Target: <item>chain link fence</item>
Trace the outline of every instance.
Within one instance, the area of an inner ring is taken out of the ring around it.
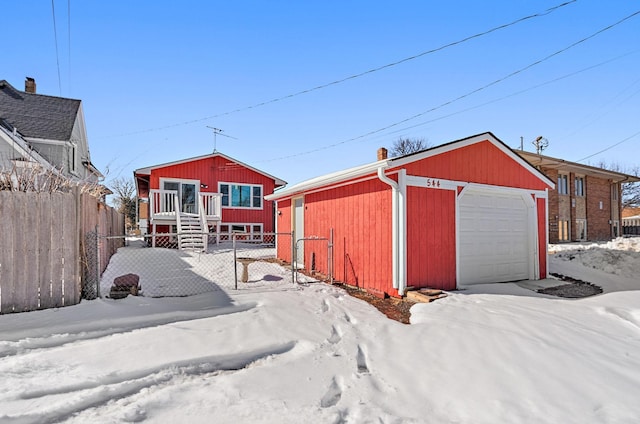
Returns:
[[[88,299],[99,297],[119,298],[132,294],[154,297],[190,296],[220,290],[249,290],[257,288],[274,288],[295,283],[295,271],[291,264],[279,260],[276,255],[276,241],[291,250],[292,233],[262,233],[260,237],[241,233],[232,235],[230,240],[216,240],[209,234],[198,235],[207,242],[199,247],[180,248],[181,237],[175,233],[166,233],[135,237],[104,237],[90,232],[85,238],[84,297]],[[111,258],[102,275],[98,270],[105,267],[99,264],[100,249],[115,239],[126,242]]]

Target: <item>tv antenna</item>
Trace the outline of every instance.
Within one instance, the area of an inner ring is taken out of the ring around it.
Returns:
[[[217,147],[216,149],[217,143],[217,135],[220,135],[229,138],[233,139],[238,140],[237,138],[224,134],[222,129],[216,128],[211,126],[207,126],[207,128],[209,128],[213,131],[214,137],[214,147],[213,152],[216,153],[217,151]]]
[[[536,148],[536,152],[539,156],[540,155],[542,151],[548,147],[549,143],[547,139],[542,136],[538,136],[532,143]]]

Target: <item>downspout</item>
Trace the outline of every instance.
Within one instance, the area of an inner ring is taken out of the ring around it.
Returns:
[[[384,171],[389,165],[383,164],[377,170],[377,174],[379,179],[391,187],[392,191],[392,287],[398,290],[399,296],[404,296],[405,289],[404,260],[405,251],[404,246],[404,187],[403,178],[406,171],[402,170],[399,174],[399,183],[386,176]]]

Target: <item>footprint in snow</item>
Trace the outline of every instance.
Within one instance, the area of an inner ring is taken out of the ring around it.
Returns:
[[[341,332],[339,328],[334,325],[333,327],[332,325],[332,331],[330,336],[327,340],[329,343],[334,344],[338,343],[341,339]]]
[[[341,384],[337,381],[336,377],[334,377],[330,386],[325,394],[322,398],[320,404],[322,408],[327,408],[335,405],[339,402],[341,398],[342,392]]]
[[[321,311],[324,313],[328,312],[330,307],[329,308],[329,304],[326,299],[323,299],[321,307]]]
[[[357,366],[357,372],[360,373],[369,373],[369,369],[367,363],[365,352],[362,346],[358,345],[356,360]]]
[[[357,324],[357,320],[351,316],[347,313],[345,313],[344,316],[345,321],[351,324]]]

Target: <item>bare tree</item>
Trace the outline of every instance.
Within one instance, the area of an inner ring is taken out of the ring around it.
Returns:
[[[622,193],[622,207],[640,207],[640,183],[633,182],[631,183],[622,183],[621,191]],[[607,163],[603,161],[600,161],[597,166],[601,168],[613,171],[636,176],[636,177],[640,177],[640,166],[626,167],[621,166],[619,163]]]
[[[132,228],[136,220],[136,201],[137,203],[136,189],[134,181],[121,177],[115,179],[111,182],[110,187],[114,193],[114,204],[118,211],[124,214],[126,219],[128,228]]]
[[[430,144],[423,138],[403,138],[401,137],[394,141],[390,151],[391,156],[394,157],[402,156],[408,154],[413,153],[429,148]]]

